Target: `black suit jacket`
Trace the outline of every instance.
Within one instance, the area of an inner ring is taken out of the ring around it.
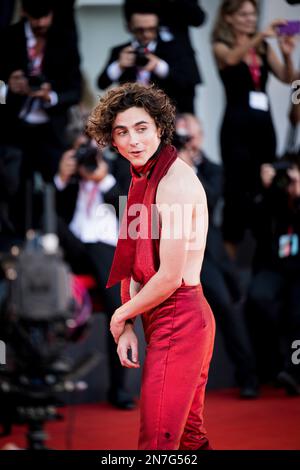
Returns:
[[[195,54],[192,45],[189,34],[189,27],[199,27],[205,22],[206,15],[200,4],[200,0],[157,0],[154,5],[158,5],[160,21],[161,26],[167,26],[174,36],[178,45],[178,50],[180,49],[185,61],[185,69],[189,75],[194,84],[194,85],[202,83],[201,75],[195,58]],[[131,12],[136,10],[139,4],[142,0],[125,0],[124,7],[124,12],[127,18]],[[148,4],[151,6],[151,0],[143,0],[143,4]]]
[[[197,81],[197,77],[193,76],[188,69],[188,59],[181,53],[182,49],[179,43],[176,41],[165,42],[158,38],[157,42],[157,46],[154,54],[168,63],[169,67],[169,74],[164,80],[152,73],[150,79],[150,81],[162,89],[176,102],[181,100],[182,96],[189,88],[194,86]],[[106,65],[98,78],[98,88],[105,89],[113,83],[107,75],[107,70],[108,66],[119,58],[120,53],[123,48],[128,46],[132,43],[126,43],[113,48],[111,51],[109,59]],[[130,67],[123,72],[117,83],[134,82],[136,81],[137,73],[136,67]]]
[[[57,105],[46,109],[55,133],[58,137],[62,135],[67,121],[67,110],[73,105],[79,102],[81,94],[81,84],[80,61],[76,41],[74,41],[74,35],[52,28],[48,34],[47,41],[42,68],[42,73],[44,77],[52,86],[53,91],[57,93],[58,97],[58,101]],[[1,50],[0,73],[0,78],[6,82],[13,71],[18,70],[23,70],[25,75],[29,76],[29,63],[25,33],[25,21],[22,20],[3,31],[0,39],[2,44],[10,45]],[[19,113],[23,105],[24,101],[23,97],[9,92],[7,96],[7,102],[6,106],[10,106],[10,113],[16,117]]]

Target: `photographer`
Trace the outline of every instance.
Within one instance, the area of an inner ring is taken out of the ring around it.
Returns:
[[[264,191],[256,202],[254,233],[257,243],[254,259],[254,276],[249,289],[248,306],[251,321],[255,330],[255,338],[260,356],[259,361],[260,367],[265,367],[270,379],[277,379],[285,385],[288,393],[300,395],[300,370],[291,362],[292,351],[291,346],[294,340],[300,338],[300,257],[299,248],[300,226],[300,155],[287,155],[273,165],[267,164],[262,166],[261,175]]]
[[[258,397],[258,381],[256,375],[255,359],[245,321],[241,300],[241,292],[237,269],[225,250],[220,228],[215,221],[216,210],[222,196],[223,176],[221,166],[210,161],[203,151],[203,139],[204,135],[202,126],[199,120],[191,114],[178,115],[176,126],[176,138],[174,143],[179,150],[179,156],[194,169],[205,190],[211,223],[208,230],[206,249],[201,274],[201,281],[205,295],[213,309],[216,319],[217,325],[220,329],[224,338],[224,344],[235,369],[235,376],[239,391],[240,398],[251,399]]]
[[[188,105],[185,99],[186,94],[185,91],[189,83],[189,72],[184,65],[184,57],[178,52],[180,51],[178,43],[174,40],[167,42],[162,41],[158,34],[159,22],[158,10],[150,5],[145,5],[141,3],[140,7],[128,14],[127,21],[128,29],[132,35],[132,41],[113,48],[110,54],[109,60],[98,78],[98,87],[104,90],[112,84],[116,84],[128,82],[138,82],[144,84],[148,84],[153,83],[166,92],[174,101],[179,112],[183,112],[188,109]]]
[[[59,170],[54,179],[57,190],[58,234],[66,260],[75,274],[89,274],[94,277],[109,318],[121,303],[119,288],[116,286],[110,289],[106,289],[106,285],[110,268],[113,258],[118,237],[118,221],[114,210],[108,204],[117,208],[120,191],[115,179],[109,172],[108,165],[104,160],[100,151],[83,133],[75,140],[72,148],[63,153],[59,166]],[[108,342],[110,366],[110,387],[108,398],[111,403],[119,408],[130,409],[134,408],[134,402],[124,388],[126,372],[119,362],[112,336],[109,335]]]
[[[79,56],[76,42],[72,33],[67,30],[58,29],[53,27],[55,23],[52,1],[22,0],[22,19],[17,23],[10,26],[1,33],[1,43],[6,45],[1,54],[0,77],[6,84],[6,106],[9,111],[10,126],[13,130],[14,136],[14,144],[20,146],[24,153],[23,170],[23,177],[32,176],[32,172],[39,171],[46,181],[50,181],[56,172],[59,156],[66,147],[65,137],[64,133],[68,118],[68,109],[79,101],[81,89],[81,78],[79,66]]]
[[[183,69],[187,71],[186,86],[183,91],[184,111],[194,113],[194,109],[195,93],[197,85],[202,83],[202,79],[196,59],[195,54],[190,36],[190,27],[201,27],[205,21],[206,15],[199,0],[125,0],[123,6],[125,18],[129,18],[131,13],[139,10],[141,3],[148,4],[156,3],[159,9],[159,15],[160,19],[159,32],[160,38],[165,42],[176,40],[177,47],[182,50],[177,55],[182,57],[184,61]]]

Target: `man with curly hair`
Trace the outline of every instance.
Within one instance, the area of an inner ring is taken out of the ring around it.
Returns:
[[[135,333],[133,319],[141,314],[147,345],[141,392],[141,422],[138,449],[183,450],[210,449],[203,423],[204,396],[215,333],[214,319],[199,282],[208,225],[206,196],[201,184],[191,168],[177,157],[176,149],[170,145],[174,128],[175,109],[163,91],[135,83],[128,83],[107,92],[93,111],[88,122],[87,131],[101,146],[112,144],[122,156],[131,162],[132,180],[114,259],[107,287],[121,281],[122,305],[115,312],[111,320],[111,332],[118,346],[117,350],[122,366],[130,368],[138,368],[138,341]]]

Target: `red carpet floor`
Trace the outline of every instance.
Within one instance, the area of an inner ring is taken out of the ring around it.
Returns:
[[[259,399],[250,401],[239,400],[236,390],[211,391],[207,393],[205,418],[208,434],[213,448],[221,450],[300,450],[300,397],[287,397],[282,389],[264,388]],[[49,435],[47,445],[52,449],[109,450],[127,450],[136,449],[139,417],[139,410],[129,411],[120,411],[105,403],[72,406],[63,410],[65,419],[60,422],[46,424],[46,429]],[[0,449],[6,442],[12,442],[24,448],[26,427],[15,426],[13,434],[7,438],[0,439]]]

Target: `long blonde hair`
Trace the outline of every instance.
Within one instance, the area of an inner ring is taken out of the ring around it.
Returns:
[[[259,0],[224,0],[220,6],[213,29],[212,34],[212,43],[218,42],[222,42],[232,48],[235,44],[235,36],[231,26],[226,20],[226,15],[231,15],[237,12],[241,8],[244,3],[248,1],[252,3],[256,10],[257,14],[259,14]]]

